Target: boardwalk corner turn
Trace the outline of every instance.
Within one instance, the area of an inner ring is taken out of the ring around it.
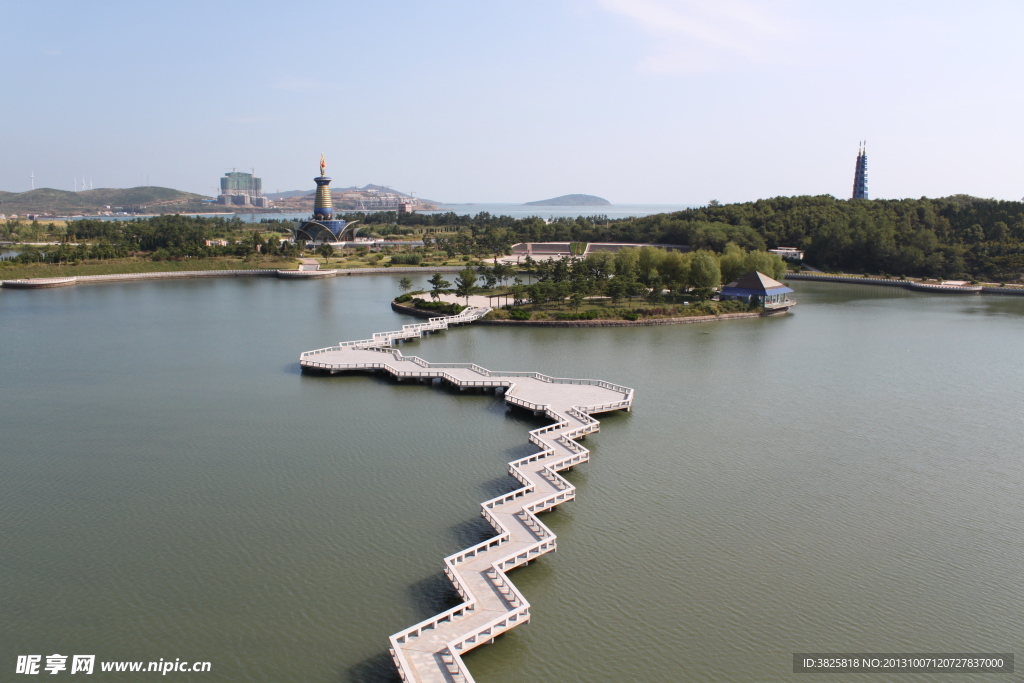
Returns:
[[[589,459],[589,451],[575,441],[600,429],[592,414],[631,409],[634,390],[600,380],[555,378],[532,372],[497,372],[470,363],[431,363],[392,348],[392,344],[448,329],[449,325],[469,323],[485,314],[489,308],[469,308],[455,316],[431,318],[428,322],[403,326],[399,331],[375,333],[371,339],[343,342],[336,346],[300,354],[301,368],[333,374],[344,371],[384,371],[398,378],[447,382],[460,388],[475,387],[504,390],[504,402],[548,416],[554,423],[531,431],[529,440],[542,450],[511,463],[508,472],[524,486],[481,504],[481,514],[497,532],[497,536],[445,558],[445,571],[463,603],[390,636],[391,653],[402,680],[410,682],[447,681],[470,683],[474,680],[463,663],[460,655],[530,619],[530,604],[505,574],[508,570],[522,565],[556,548],[556,536],[535,515],[575,498],[575,487],[557,473]]]

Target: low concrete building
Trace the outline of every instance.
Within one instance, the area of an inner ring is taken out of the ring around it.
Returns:
[[[769,253],[777,254],[778,255],[785,260],[802,261],[804,258],[804,252],[794,247],[783,247],[782,246],[769,250]]]

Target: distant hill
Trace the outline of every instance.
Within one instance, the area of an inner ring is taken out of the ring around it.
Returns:
[[[208,198],[201,195],[162,187],[148,186],[123,189],[104,188],[75,192],[50,188],[42,188],[20,193],[2,193],[3,208],[0,213],[43,213],[57,215],[65,215],[79,213],[94,213],[116,207],[141,209],[145,207],[146,211],[161,212],[175,211],[190,212],[202,209],[209,211],[209,203],[201,201]]]
[[[528,206],[611,206],[611,203],[607,200],[596,196],[583,194],[570,194],[544,200],[528,202],[523,205]]]
[[[300,197],[315,193],[315,190],[292,190],[294,191],[288,191],[271,193],[267,193],[264,195],[272,200],[288,199],[289,198]]]
[[[332,196],[341,194],[347,192],[375,190],[393,193],[400,196],[416,199],[420,202],[426,204],[441,204],[444,202],[420,198],[415,198],[408,194],[383,186],[372,184],[368,184],[362,187],[353,186],[344,188],[340,187],[332,187]],[[273,193],[267,193],[266,196],[272,200],[287,199],[298,197],[315,196],[315,188],[308,190],[297,190]]]

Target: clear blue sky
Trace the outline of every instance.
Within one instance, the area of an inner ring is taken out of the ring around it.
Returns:
[[[1023,196],[1024,2],[740,0],[518,0],[514,2],[137,2],[35,2],[7,0],[0,43],[0,190],[27,191],[32,170],[38,187],[73,188],[73,177],[87,176],[95,187],[129,187],[149,183],[210,194],[224,170],[255,168],[267,191],[311,188],[321,150],[337,186],[377,183],[444,201],[519,202],[576,192],[597,194],[617,203],[701,203],[800,194],[850,195],[858,139],[868,140],[870,195],[887,198],[966,194],[1011,199]]]

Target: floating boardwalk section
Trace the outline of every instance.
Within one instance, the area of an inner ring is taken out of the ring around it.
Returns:
[[[462,654],[529,620],[530,604],[505,574],[556,548],[556,536],[536,516],[574,498],[576,488],[557,473],[589,460],[589,451],[575,441],[600,429],[592,414],[632,408],[633,389],[600,380],[555,378],[532,372],[497,372],[469,363],[431,363],[414,356],[405,356],[392,345],[476,320],[490,309],[472,307],[455,316],[431,318],[428,322],[403,326],[399,331],[377,333],[370,339],[346,342],[333,347],[302,353],[299,361],[304,370],[333,374],[348,371],[385,372],[400,380],[456,385],[462,390],[476,388],[497,393],[503,391],[505,403],[548,416],[554,423],[530,432],[530,441],[540,448],[538,452],[510,463],[509,472],[523,487],[482,503],[481,514],[496,531],[496,536],[445,558],[445,571],[463,603],[390,636],[391,654],[403,681],[422,683],[438,681],[472,683],[473,679],[461,659]]]

